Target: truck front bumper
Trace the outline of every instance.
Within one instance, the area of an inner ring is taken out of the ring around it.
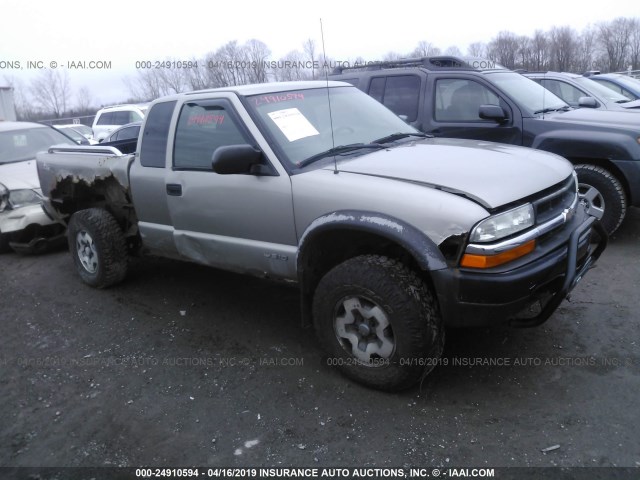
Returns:
[[[457,327],[480,326],[509,323],[514,326],[526,327],[539,325],[548,319],[595,262],[605,248],[608,240],[607,234],[595,218],[583,212],[561,230],[566,239],[561,245],[542,252],[534,260],[504,271],[477,271],[470,269],[448,269],[431,272],[438,296],[445,325]],[[591,244],[594,229],[597,233],[597,243]]]

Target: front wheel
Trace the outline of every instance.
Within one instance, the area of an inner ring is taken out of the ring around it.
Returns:
[[[444,330],[435,299],[427,286],[414,272],[398,261],[386,257],[374,255],[365,255],[350,259],[330,270],[321,280],[314,295],[313,308],[314,326],[320,342],[329,355],[328,364],[335,366],[344,374],[362,384],[382,390],[395,391],[410,387],[431,371],[438,362],[442,353],[444,342]]]
[[[113,216],[105,210],[97,208],[93,208],[76,212],[69,222],[67,234],[69,249],[73,257],[76,268],[83,281],[94,288],[104,288],[120,282],[125,278],[128,265],[126,242],[123,232]]]
[[[621,224],[626,214],[627,202],[625,190],[621,183],[610,171],[596,165],[582,164],[574,166],[578,177],[580,199],[586,206],[589,213],[600,220],[606,232],[610,235],[616,231]]]

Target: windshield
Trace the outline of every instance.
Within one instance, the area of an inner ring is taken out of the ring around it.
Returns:
[[[490,74],[494,83],[498,86],[531,115],[536,112],[558,110],[569,106],[568,104],[539,84],[532,80],[514,72],[500,72]]]
[[[75,145],[75,143],[68,137],[52,128],[44,127],[27,128],[0,132],[0,164],[10,163],[34,159],[37,152],[47,150],[50,146],[58,144],[66,144]]]
[[[396,133],[419,134],[417,130],[410,126],[380,103],[354,87],[334,87],[326,88],[290,91],[248,96],[248,108],[256,113],[293,168],[303,165],[304,161],[336,147],[347,146],[355,147],[359,144],[368,145],[373,141]],[[352,153],[358,152],[357,147],[342,150]],[[329,109],[329,99],[331,108],[331,116]]]
[[[575,77],[574,81],[585,88],[589,93],[593,93],[594,95],[602,97],[610,101],[617,103],[621,103],[629,101],[627,97],[608,88],[588,78],[584,77]]]
[[[79,142],[85,140],[85,138],[81,133],[76,130],[72,128],[63,128],[59,129],[61,130],[67,135],[77,142]]]
[[[624,86],[628,87],[629,89],[636,90],[640,89],[640,80],[637,79],[632,77],[624,76],[621,75],[616,77],[617,81]]]

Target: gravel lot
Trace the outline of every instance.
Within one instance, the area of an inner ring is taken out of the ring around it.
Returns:
[[[125,284],[106,290],[94,290],[81,283],[65,250],[31,258],[10,254],[0,256],[0,300],[2,324],[0,364],[0,466],[379,466],[499,467],[504,466],[640,466],[640,417],[637,410],[640,387],[640,346],[638,300],[640,281],[640,211],[634,208],[599,262],[550,320],[537,329],[517,330],[507,328],[447,331],[446,366],[438,367],[420,387],[397,395],[368,390],[344,378],[325,361],[311,330],[300,327],[298,294],[294,288],[193,265],[153,258],[137,259]]]

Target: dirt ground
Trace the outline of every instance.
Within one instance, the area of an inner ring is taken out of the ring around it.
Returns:
[[[534,329],[519,330],[504,328],[447,331],[446,366],[437,367],[420,387],[398,394],[381,393],[353,384],[328,365],[310,329],[301,328],[297,292],[294,288],[184,263],[150,258],[136,260],[127,281],[114,289],[96,290],[81,284],[66,250],[29,258],[12,254],[0,255],[0,389],[0,466],[389,466],[497,467],[510,466],[640,466],[640,416],[637,411],[640,388],[640,344],[638,302],[640,282],[640,210],[633,209],[600,261],[546,324]]]

